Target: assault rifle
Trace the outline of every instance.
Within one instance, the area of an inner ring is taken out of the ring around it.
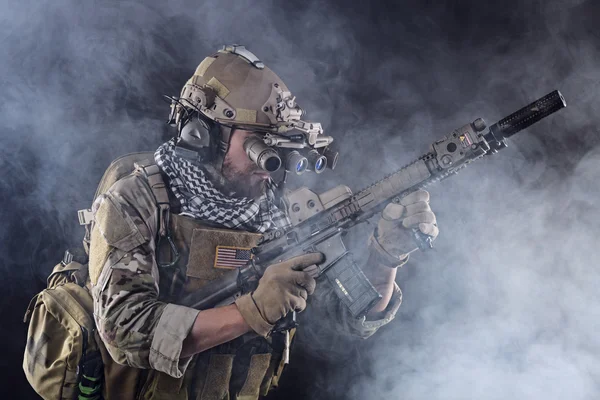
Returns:
[[[468,164],[484,156],[493,154],[506,147],[506,139],[566,106],[566,102],[559,91],[555,90],[487,128],[484,120],[480,118],[459,128],[431,145],[430,150],[413,162],[355,194],[344,184],[319,195],[304,186],[283,197],[292,225],[287,231],[276,230],[264,235],[258,246],[253,249],[254,257],[246,266],[233,271],[185,297],[180,303],[200,310],[234,302],[235,297],[253,290],[267,267],[272,263],[305,253],[318,251],[324,254],[324,262],[319,265],[317,278],[324,275],[330,282],[338,296],[354,317],[364,316],[382,297],[371,284],[348,252],[342,240],[343,233],[354,226],[363,222],[382,210],[390,202],[398,202],[406,194],[452,176]],[[414,229],[413,234],[420,249],[431,247],[431,238]]]

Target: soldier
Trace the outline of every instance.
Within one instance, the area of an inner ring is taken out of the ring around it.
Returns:
[[[435,238],[438,233],[435,217],[430,208],[428,192],[421,190],[386,208],[369,243],[370,255],[362,270],[383,297],[364,318],[353,318],[334,295],[327,282],[317,284],[309,272],[312,265],[321,262],[321,253],[306,254],[270,265],[253,292],[238,297],[234,303],[211,309],[199,310],[176,304],[182,296],[211,282],[230,268],[245,264],[251,253],[244,250],[255,246],[264,232],[289,226],[287,212],[277,201],[279,190],[272,179],[285,156],[292,152],[284,147],[285,138],[290,138],[321,154],[331,138],[323,135],[320,125],[300,121],[302,111],[280,78],[242,46],[228,46],[203,60],[172,105],[171,120],[178,128],[178,136],[160,146],[154,155],[155,163],[139,166],[134,173],[118,181],[96,199],[93,206],[94,221],[91,227],[89,267],[95,318],[105,363],[105,398],[257,399],[278,383],[283,367],[284,335],[273,331],[275,323],[292,311],[302,311],[314,291],[315,301],[326,303],[332,319],[347,331],[366,338],[393,318],[401,302],[401,291],[395,283],[396,267],[404,264],[415,247],[407,228],[416,228]],[[313,169],[320,170],[326,160],[318,157],[314,161]],[[306,167],[304,158],[294,158],[299,171]]]

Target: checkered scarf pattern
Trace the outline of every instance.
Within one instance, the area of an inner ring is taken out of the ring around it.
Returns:
[[[175,155],[175,140],[172,139],[160,146],[156,151],[154,155],[156,163],[169,178],[168,185],[181,205],[181,214],[186,215],[204,221],[209,221],[225,228],[238,229],[254,232],[263,233],[277,228],[285,229],[291,225],[288,216],[275,205],[275,195],[270,184],[265,194],[258,199],[236,198],[228,196],[219,191],[209,179],[206,172],[199,164]]]

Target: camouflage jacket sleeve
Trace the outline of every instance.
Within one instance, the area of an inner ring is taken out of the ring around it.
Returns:
[[[95,215],[90,242],[90,275],[94,305],[94,316],[100,336],[112,358],[118,363],[140,368],[157,370],[177,378],[183,375],[191,358],[180,359],[183,341],[190,330],[199,311],[186,307],[159,301],[159,275],[155,257],[155,242],[158,220],[154,197],[146,184],[140,176],[132,175],[117,182],[94,202],[93,210]]]
[[[328,320],[334,323],[337,330],[342,330],[355,336],[361,337],[365,339],[371,336],[381,327],[393,320],[402,302],[402,292],[398,286],[394,281],[394,292],[388,305],[384,311],[376,318],[367,317],[355,318],[352,316],[347,308],[338,298],[329,282],[325,279],[318,283],[315,292],[311,297],[311,304],[315,305],[319,308],[320,314],[324,312]]]

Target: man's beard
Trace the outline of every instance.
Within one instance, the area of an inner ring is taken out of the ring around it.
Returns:
[[[234,167],[226,159],[223,164],[222,170],[222,174],[225,179],[225,188],[229,191],[234,193],[235,197],[243,197],[257,199],[266,193],[267,187],[267,180],[255,173],[261,170],[257,167],[253,166],[244,170]]]

